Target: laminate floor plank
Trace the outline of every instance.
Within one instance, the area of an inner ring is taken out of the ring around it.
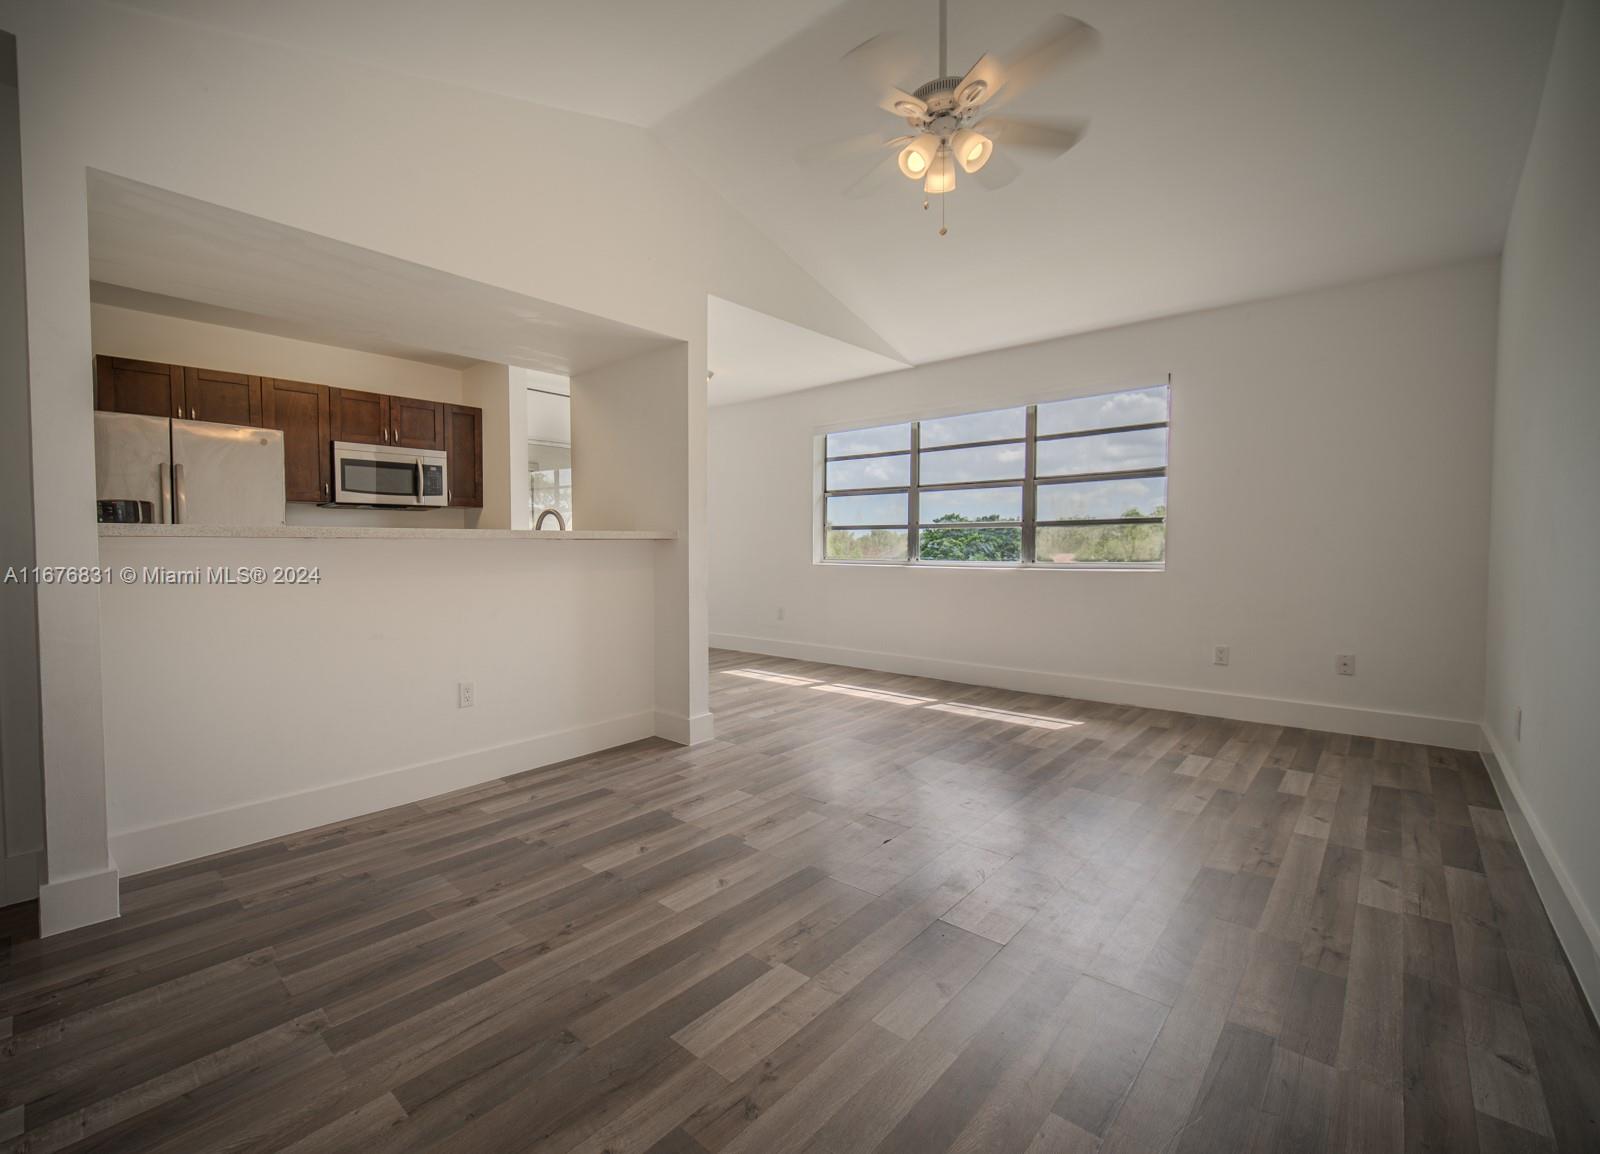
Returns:
[[[1478,755],[1408,743],[1059,698],[728,651],[711,653],[716,740],[686,749],[654,738],[123,880],[122,918],[40,941],[15,917],[0,927],[0,1151],[428,1151],[680,1154],[939,1154],[1385,1154],[1412,1151],[1557,1154],[1600,1150],[1600,1039]]]

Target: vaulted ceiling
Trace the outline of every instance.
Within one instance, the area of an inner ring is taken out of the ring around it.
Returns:
[[[908,89],[935,75],[936,0],[692,0],[460,1],[449,6],[421,0],[126,0],[140,8],[421,76],[646,126],[906,359],[918,362],[1498,252],[1534,116],[1560,0],[951,0],[951,71],[960,72],[984,51],[1004,51],[1053,13],[1067,11],[1100,29],[1100,54],[1053,75],[1007,111],[1089,117],[1088,138],[1056,162],[1028,165],[1014,185],[991,192],[964,180],[946,201],[949,235],[941,237],[917,187],[896,175],[878,195],[850,200],[840,193],[860,172],[845,163],[801,165],[796,150],[837,136],[902,129],[840,65],[841,56],[870,35],[906,29],[922,60],[902,84]]]

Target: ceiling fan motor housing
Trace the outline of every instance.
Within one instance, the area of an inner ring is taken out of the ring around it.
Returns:
[[[913,95],[927,106],[927,115],[907,117],[907,123],[914,128],[925,130],[947,139],[967,123],[976,109],[964,110],[958,107],[956,89],[962,78],[954,76],[946,76],[925,83],[916,89]]]
[[[961,77],[947,76],[924,83],[912,93],[933,108],[942,106],[953,107],[955,103],[955,89]]]

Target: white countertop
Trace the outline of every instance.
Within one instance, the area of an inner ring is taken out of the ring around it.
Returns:
[[[228,526],[148,524],[103,524],[98,525],[100,537],[173,538],[315,539],[414,539],[487,540],[500,539],[562,541],[607,540],[674,540],[678,535],[673,531],[629,530],[528,530],[334,526],[328,525]]]

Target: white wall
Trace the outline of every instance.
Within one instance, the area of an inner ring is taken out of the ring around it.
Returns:
[[[676,345],[572,377],[571,383],[575,522],[585,527],[675,530],[678,538],[658,555],[656,675],[659,736],[686,743],[708,740],[712,735],[705,656],[706,650],[705,439],[704,341]]]
[[[98,302],[91,305],[93,353],[159,361],[324,384],[335,387],[401,395],[442,402],[464,403],[461,370],[412,360],[143,311]]]
[[[530,529],[527,496],[527,450],[525,389],[515,382],[516,375],[511,366],[484,363],[472,367],[462,374],[465,403],[482,409],[483,469],[483,504],[471,519],[474,528]]]
[[[804,654],[965,680],[1467,746],[1474,744],[1482,696],[1488,477],[1497,264],[1486,261],[1120,328],[712,410],[710,423],[711,633],[713,644]],[[813,565],[813,436],[822,430],[1099,392],[1163,381],[1173,376],[1168,561],[1165,572],[967,570]],[[1356,653],[1357,676],[1335,676],[1334,654]],[[1231,645],[1231,666],[1211,665],[1214,644]]]
[[[0,34],[0,491],[8,495],[0,504],[0,569],[32,566],[34,557],[27,377],[27,346],[22,207],[14,45],[10,37]],[[0,585],[0,779],[0,906],[34,898],[37,894],[44,835],[43,789],[40,732],[35,593],[33,585]]]
[[[213,565],[318,566],[318,585],[250,586],[115,584],[101,589],[108,819],[115,859],[124,872],[135,872],[424,797],[649,735],[654,731],[653,625],[656,553],[670,541],[105,538],[104,564],[175,568]],[[476,706],[457,709],[459,680],[475,683]]]
[[[1567,0],[1538,119],[1515,203],[1504,256],[1495,421],[1485,727],[1512,794],[1506,805],[1549,909],[1592,1004],[1600,1005],[1600,849],[1593,827],[1600,810],[1600,418],[1600,46],[1600,2]],[[1516,710],[1523,710],[1519,739]]]
[[[313,382],[333,387],[388,393],[448,403],[478,403],[464,400],[463,371],[416,361],[94,302],[91,307],[93,353]],[[464,528],[476,517],[467,510],[458,508],[394,511],[375,509],[325,509],[313,504],[292,501],[287,507],[288,524]]]

